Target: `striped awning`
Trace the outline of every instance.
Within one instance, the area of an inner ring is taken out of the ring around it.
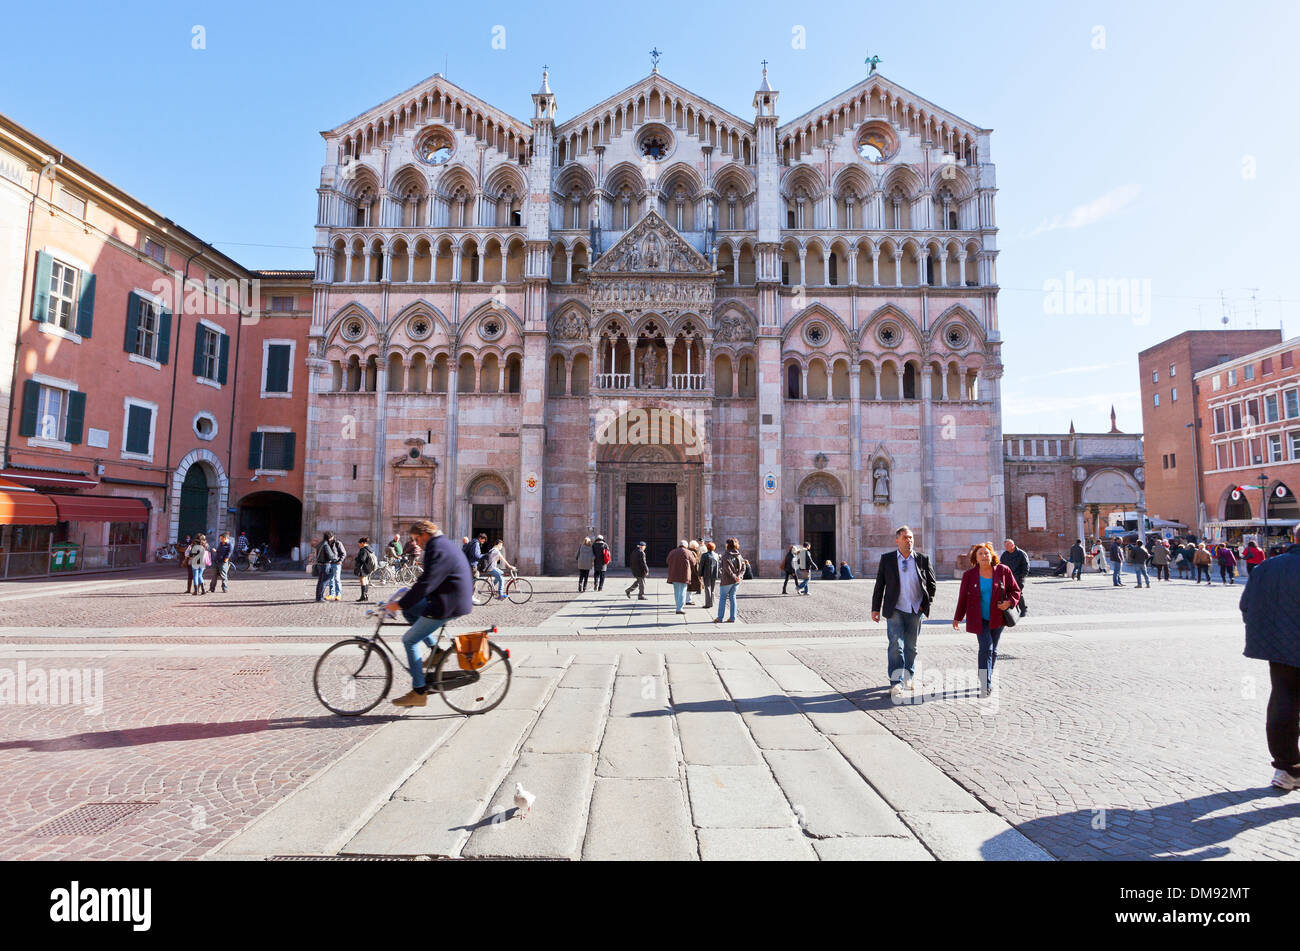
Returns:
[[[55,525],[59,520],[56,508],[49,498],[30,488],[4,479],[0,479],[0,524],[23,525]]]

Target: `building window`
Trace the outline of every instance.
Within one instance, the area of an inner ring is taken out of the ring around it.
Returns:
[[[1261,363],[1261,375],[1271,375],[1273,372],[1273,361],[1271,357],[1267,358],[1264,358]]]
[[[1251,364],[1244,367],[1243,372],[1245,381],[1253,381],[1255,377],[1254,366],[1255,365]]]
[[[153,302],[140,298],[137,314],[135,353],[140,356],[156,360],[158,355],[158,344],[159,314],[158,307]]]
[[[1285,414],[1288,419],[1295,418],[1300,415],[1300,392],[1296,389],[1292,389],[1284,392],[1284,400]]]
[[[1178,391],[1175,386],[1171,391],[1171,402],[1176,402],[1178,398]]]
[[[143,250],[145,254],[161,264],[165,264],[165,250],[164,246],[145,236],[143,243]]]
[[[50,323],[71,331],[75,330],[79,270],[54,258],[51,263],[51,275],[49,289],[48,319]]]
[[[148,461],[152,461],[154,439],[156,404],[129,398],[124,399],[124,416],[122,454],[123,458],[139,458]]]
[[[66,433],[67,414],[69,403],[69,391],[46,385],[41,385],[37,414],[38,424],[36,434],[39,438],[58,441],[64,441]]]
[[[229,352],[229,336],[205,321],[198,325],[196,332],[193,371],[198,380],[220,385],[225,383]]]
[[[294,297],[290,296],[276,296],[271,298],[271,310],[274,312],[286,312],[294,310]]]
[[[1176,453],[1169,453],[1169,468],[1176,468]]]
[[[1264,396],[1264,401],[1265,421],[1270,423],[1279,421],[1279,409],[1278,398],[1276,394]]]
[[[1293,367],[1293,351],[1288,351],[1281,354],[1280,365],[1282,369],[1289,369]]]
[[[1176,376],[1176,364],[1171,363],[1169,367],[1169,375],[1171,378]]]
[[[59,445],[54,447],[68,451],[70,444],[81,444],[83,436],[86,394],[77,390],[74,383],[36,376],[24,382],[19,434]]]
[[[1153,405],[1157,408],[1160,404],[1160,396],[1158,392],[1153,395]]]
[[[1267,462],[1279,462],[1283,461],[1283,446],[1281,434],[1272,434],[1267,437],[1268,447]]]
[[[215,380],[217,376],[219,353],[219,335],[207,328],[202,328],[200,332],[202,339],[201,346],[202,350],[200,371],[198,375],[205,378]]]
[[[251,433],[250,442],[249,469],[254,470],[289,471],[294,468],[295,460],[296,435],[292,432],[276,432],[259,431]]]
[[[1227,372],[1227,384],[1229,387],[1237,385],[1237,371],[1233,369],[1228,371]]]
[[[1167,453],[1162,456],[1162,469],[1169,469],[1169,457]]]
[[[1046,495],[1029,495],[1026,500],[1027,510],[1027,527],[1031,530],[1043,530],[1047,529],[1046,510]]]
[[[1221,375],[1214,375],[1212,379],[1212,391],[1219,391],[1221,388]]]
[[[1216,469],[1220,470],[1226,468],[1226,448],[1223,444],[1215,445],[1216,463]]]
[[[85,219],[87,205],[85,200],[74,195],[65,189],[60,189],[58,201],[58,206],[68,213],[81,220]]]
[[[1158,383],[1159,380],[1158,371],[1152,371],[1152,383]]]
[[[290,394],[292,387],[292,367],[294,346],[292,341],[265,341],[264,346],[264,355],[262,377],[262,394]]]
[[[1300,430],[1288,432],[1290,444],[1291,456],[1292,461],[1300,461]]]
[[[1220,433],[1224,432],[1226,428],[1225,421],[1225,413],[1223,408],[1218,408],[1214,410],[1214,433]]]
[[[1240,404],[1234,403],[1229,408],[1230,429],[1235,430],[1240,429],[1242,425],[1241,407]]]

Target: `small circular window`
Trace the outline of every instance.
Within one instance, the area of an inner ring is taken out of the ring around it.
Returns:
[[[945,332],[944,338],[949,348],[956,350],[962,349],[967,345],[969,338],[968,334],[965,328],[960,325],[955,324],[948,327]]]
[[[813,347],[820,347],[826,344],[829,339],[829,332],[824,324],[817,322],[812,322],[805,327],[804,333],[804,337],[807,343]]]
[[[416,148],[417,157],[424,163],[432,165],[438,165],[447,164],[454,152],[454,140],[446,130],[440,129],[434,129],[427,133],[420,141]]]
[[[654,161],[659,161],[665,159],[673,149],[673,136],[667,127],[658,123],[653,123],[644,127],[637,137],[637,148],[641,155],[647,159]]]
[[[874,125],[863,130],[860,134],[855,147],[857,154],[865,161],[872,163],[884,162],[893,155],[896,149],[896,141],[886,126]]]
[[[422,340],[428,337],[432,331],[432,322],[427,316],[419,315],[412,318],[408,325],[407,331],[410,338],[416,340]]]
[[[890,348],[897,346],[901,341],[902,337],[901,332],[897,325],[892,323],[884,323],[877,330],[876,335],[879,342],[884,346]]]
[[[201,412],[196,414],[192,422],[193,431],[201,439],[210,441],[216,438],[218,431],[218,425],[215,416],[207,412]]]
[[[360,318],[351,318],[344,322],[342,330],[343,336],[350,340],[356,340],[360,339],[364,332],[364,324]]]
[[[503,335],[505,327],[504,322],[501,318],[495,315],[491,315],[483,319],[480,323],[478,329],[479,336],[486,341],[491,341],[499,338]]]

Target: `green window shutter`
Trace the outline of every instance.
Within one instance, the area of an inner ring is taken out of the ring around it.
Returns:
[[[167,364],[169,360],[172,313],[164,311],[159,315],[158,348],[158,363]]]
[[[52,256],[40,251],[37,256],[35,287],[35,295],[32,314],[32,320],[39,322],[48,322],[49,291],[52,274]]]
[[[126,451],[146,455],[149,451],[149,433],[152,411],[144,407],[133,405],[129,407],[126,438]]]
[[[133,291],[128,294],[124,346],[124,350],[129,353],[136,353],[139,314],[141,298]]]
[[[290,471],[294,469],[295,461],[296,434],[291,432],[284,434],[284,447],[283,451],[284,459],[284,463],[283,468]]]
[[[81,271],[81,291],[76,320],[76,332],[79,336],[89,339],[92,335],[94,307],[95,285],[95,275],[88,271]]]
[[[217,382],[221,384],[225,384],[227,377],[227,369],[230,338],[228,334],[221,333],[219,339],[218,367],[217,378]]]
[[[268,347],[266,392],[287,392],[288,388],[290,348],[286,345],[272,345]]]
[[[262,438],[263,434],[260,432],[251,432],[250,437],[249,460],[248,466],[250,470],[255,470],[261,467],[262,445]]]
[[[19,432],[21,436],[35,437],[37,432],[37,421],[39,406],[40,384],[33,380],[24,380],[23,401]]]
[[[73,444],[78,444],[82,442],[86,401],[86,393],[72,390],[69,394],[69,404],[64,441]]]
[[[195,375],[201,377],[204,369],[203,362],[204,347],[205,337],[210,331],[201,324],[196,322],[195,340],[193,364],[193,371]]]

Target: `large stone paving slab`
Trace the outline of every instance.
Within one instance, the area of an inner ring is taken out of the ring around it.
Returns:
[[[698,828],[747,829],[797,829],[797,819],[766,766],[707,766],[687,765],[686,770],[690,802],[695,824]]]
[[[674,861],[698,859],[694,833],[681,781],[677,779],[638,779],[597,777],[582,857],[595,860]]]
[[[698,831],[701,858],[706,861],[815,861],[818,857],[813,848],[813,843],[796,828],[776,829],[737,829],[703,828]]]
[[[594,780],[594,756],[583,753],[540,754],[524,752],[492,800],[481,823],[472,833],[461,854],[468,857],[576,859],[580,856]],[[516,782],[538,797],[530,814],[525,818],[516,817],[513,799]]]
[[[677,741],[670,716],[656,717],[624,717],[612,718],[608,721],[600,749],[597,770],[597,776],[628,779],[640,778],[647,779],[658,778],[677,779],[680,772]]]
[[[793,751],[764,751],[782,791],[793,807],[805,831],[814,837],[908,835],[908,831],[889,806],[835,750]]]

